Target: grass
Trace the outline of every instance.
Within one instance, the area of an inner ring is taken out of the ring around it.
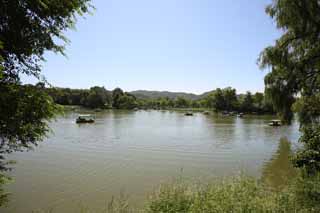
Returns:
[[[154,213],[212,213],[229,212],[250,213],[281,212],[286,213],[297,212],[301,213],[320,212],[320,175],[312,178],[308,178],[301,176],[284,188],[278,189],[271,188],[252,178],[242,176],[238,176],[221,180],[214,180],[213,182],[205,184],[197,183],[187,183],[180,179],[171,183],[161,185],[150,197],[144,208],[139,210],[130,208],[127,200],[125,196],[119,199],[110,201],[106,209],[100,212],[119,213],[129,213],[133,212]],[[80,212],[87,213],[91,213],[92,211],[84,209]]]
[[[139,209],[133,209],[129,206],[128,197],[122,193],[119,198],[113,199],[100,211],[93,211],[88,208],[82,207],[75,212],[88,213],[100,212],[103,213],[137,213],[141,212],[146,213],[209,213],[232,212],[248,213],[255,212],[281,212],[286,213],[297,212],[301,213],[320,212],[320,174],[313,177],[305,177],[302,172],[295,180],[291,182],[285,187],[275,189],[265,185],[260,181],[253,178],[243,176],[239,176],[223,179],[218,179],[206,184],[200,183],[185,182],[181,179],[162,185],[150,196],[143,208]],[[52,213],[55,211],[33,211],[36,212],[48,212]]]
[[[310,178],[300,176],[287,186],[281,189],[277,189],[271,188],[252,178],[240,176],[218,181],[204,185],[198,184],[186,184],[179,182],[161,186],[157,192],[151,197],[144,211],[152,213],[161,212],[165,213],[182,212],[198,213],[235,212],[320,212],[320,175]]]
[[[13,180],[0,172],[0,207],[3,206],[4,206],[8,203],[9,199],[9,196],[10,194],[6,192],[3,188],[4,185],[12,181]]]
[[[263,185],[257,181],[251,178],[239,176],[204,185],[199,184],[195,185],[194,184],[174,183],[161,186],[159,190],[150,198],[146,208],[146,212],[200,212],[212,213],[219,212],[297,212],[300,208],[294,200],[293,194],[289,190],[275,191]]]

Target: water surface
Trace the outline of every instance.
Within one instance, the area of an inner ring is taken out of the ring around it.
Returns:
[[[291,147],[295,147],[298,136],[298,124],[276,128],[266,125],[272,117],[262,116],[239,118],[214,115],[205,115],[198,113],[191,117],[184,116],[182,112],[158,111],[106,111],[96,113],[96,122],[92,124],[83,124],[79,125],[74,122],[79,112],[68,112],[50,124],[53,132],[42,144],[33,151],[13,154],[10,158],[18,161],[12,174],[16,180],[8,188],[12,193],[9,205],[3,212],[28,212],[39,209],[48,210],[52,209],[56,212],[77,212],[78,207],[85,206],[92,210],[102,210],[113,195],[117,196],[121,192],[128,194],[131,205],[136,206],[141,206],[149,193],[161,183],[169,181],[178,176],[192,179],[205,180],[215,177],[234,175],[241,171],[249,175],[266,180],[270,184],[276,186],[285,182],[287,176],[294,174],[287,158],[290,154],[290,145],[287,140],[292,141]]]

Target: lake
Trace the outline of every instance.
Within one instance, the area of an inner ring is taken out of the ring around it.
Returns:
[[[112,196],[116,197],[123,193],[129,196],[129,201],[132,206],[141,206],[151,192],[161,183],[165,183],[181,176],[184,178],[205,181],[215,177],[222,177],[239,174],[239,172],[265,180],[270,185],[277,186],[285,182],[287,176],[291,176],[294,172],[288,160],[291,150],[297,148],[298,131],[299,127],[297,122],[290,126],[276,127],[271,127],[267,125],[272,116],[249,116],[244,118],[230,117],[197,113],[189,117],[180,112],[170,111],[105,111],[96,113],[96,122],[92,124],[76,124],[75,120],[79,112],[68,112],[50,124],[52,131],[47,139],[32,151],[12,154],[9,159],[18,161],[10,175],[16,180],[6,188],[11,192],[10,203],[2,212],[22,213],[40,209],[47,211],[52,210],[56,212],[76,212],[81,208],[87,208],[93,211],[103,209]]]

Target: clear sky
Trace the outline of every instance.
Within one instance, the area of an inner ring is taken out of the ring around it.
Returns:
[[[182,91],[200,93],[220,87],[232,86],[240,92],[251,91],[264,91],[263,76],[267,73],[260,70],[256,63],[259,54],[264,47],[273,43],[280,34],[272,20],[265,14],[264,9],[272,0],[128,0],[93,0],[92,3],[96,8],[93,15],[79,19],[75,31],[69,31],[65,34],[72,42],[67,47],[68,58],[51,53],[45,55],[47,61],[43,66],[43,73],[49,82],[58,87],[87,88],[95,85],[104,86],[108,89],[119,87],[127,91],[140,89],[153,90]],[[24,82],[32,82],[32,80],[24,78]]]

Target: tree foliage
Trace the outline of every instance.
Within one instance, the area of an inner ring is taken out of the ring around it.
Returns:
[[[132,93],[124,92],[121,88],[117,88],[112,91],[108,91],[103,87],[98,87],[96,86],[89,89],[51,88],[45,88],[46,92],[51,96],[56,103],[63,105],[80,105],[89,108],[99,108],[103,109],[107,108],[120,109],[132,109],[136,108],[147,109],[158,109],[187,108],[202,108],[211,109],[218,112],[223,111],[234,111],[250,113],[269,114],[273,114],[273,107],[267,102],[263,93],[258,93],[246,95],[242,94],[237,94],[235,89],[231,88],[220,89],[220,88],[198,100],[192,100],[179,95],[177,98],[162,97],[158,98],[137,98]]]
[[[118,100],[118,104],[119,104],[117,109],[133,109],[137,107],[137,105],[136,98],[134,96],[127,93],[124,93]]]
[[[243,112],[249,112],[254,110],[254,100],[252,96],[251,92],[247,92],[243,99],[242,103],[241,104],[241,108]]]
[[[217,111],[221,111],[226,109],[225,99],[223,93],[223,91],[219,88],[213,93],[212,100],[212,107]]]
[[[20,151],[21,148],[27,148],[31,145],[42,139],[45,133],[49,131],[46,121],[52,117],[57,110],[57,106],[53,102],[50,96],[49,96],[44,92],[36,87],[30,86],[6,85],[7,87],[1,86],[0,106],[1,110],[0,117],[0,154],[7,153],[13,151]]]
[[[3,59],[4,75],[1,81],[16,81],[19,77],[20,73],[24,73],[28,75],[33,75],[39,77],[41,69],[39,62],[44,60],[43,55],[44,51],[53,51],[59,53],[64,54],[65,45],[68,41],[64,34],[64,29],[73,28],[76,20],[76,14],[81,15],[88,12],[90,6],[88,0],[62,0],[58,1],[42,0],[0,0],[0,41],[2,44],[2,49],[0,49],[0,54]]]
[[[45,92],[40,84],[36,86],[22,86],[20,80],[21,73],[40,79],[41,67],[40,62],[44,60],[43,55],[45,51],[52,51],[58,53],[64,54],[64,48],[68,41],[63,32],[69,28],[73,28],[76,21],[76,16],[86,13],[90,7],[89,0],[62,0],[58,1],[40,0],[0,0],[0,105],[0,169],[5,169],[4,154],[13,151],[21,151],[34,145],[43,138],[48,131],[47,121],[52,118],[58,110],[51,97]]]
[[[120,100],[121,96],[125,95],[124,94],[123,90],[119,88],[117,88],[113,90],[112,95],[112,106],[117,109],[118,108],[120,108]]]
[[[223,92],[224,97],[225,107],[227,111],[232,111],[236,110],[238,102],[237,98],[236,89],[229,87],[228,87],[224,89]]]
[[[266,92],[271,99],[276,109],[282,116],[283,120],[290,122],[293,116],[293,109],[298,113],[303,135],[301,139],[305,148],[296,157],[295,162],[296,166],[308,168],[309,172],[314,169],[319,170],[320,168],[311,165],[317,165],[320,160],[320,147],[313,144],[320,144],[319,130],[318,132],[320,111],[319,102],[320,78],[320,4],[319,0],[274,0],[272,4],[267,7],[266,12],[275,20],[278,28],[282,30],[283,34],[276,42],[273,46],[267,47],[260,55],[259,61],[262,68],[270,68],[270,71],[265,78]]]
[[[204,93],[207,95],[199,95],[197,99],[192,99],[185,96],[178,96],[164,97],[152,98],[149,96],[133,95],[138,92],[124,92],[121,88],[117,88],[112,91],[108,90],[103,87],[95,86],[89,89],[52,88],[45,88],[46,92],[51,96],[56,103],[63,105],[79,105],[90,108],[95,108],[132,109],[136,108],[147,109],[158,109],[187,108],[205,108],[214,110],[218,112],[225,111],[232,111],[262,114],[272,114],[274,113],[272,105],[266,99],[264,93],[249,94],[249,107],[243,102],[247,100],[245,94],[238,94],[234,88],[228,87],[223,89],[219,88],[209,93]],[[159,92],[153,91],[154,94]],[[163,92],[167,94],[171,92]]]
[[[81,100],[83,105],[88,107],[91,108],[104,108],[108,106],[110,102],[110,95],[107,90],[103,87],[100,87],[96,86],[91,88],[90,88],[89,92],[85,98]]]
[[[175,107],[178,108],[186,108],[190,107],[190,101],[187,99],[183,97],[178,97],[175,102]]]

